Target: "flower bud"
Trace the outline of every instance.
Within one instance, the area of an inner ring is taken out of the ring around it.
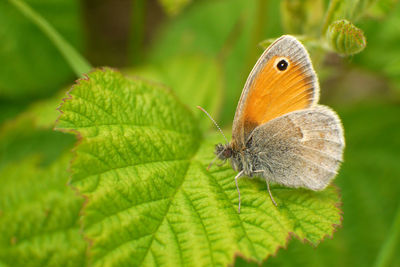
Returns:
[[[329,44],[330,48],[340,55],[346,56],[355,54],[361,52],[366,46],[366,39],[364,35],[362,30],[358,28],[350,22],[346,20],[339,20],[330,24],[326,34],[326,38]]]

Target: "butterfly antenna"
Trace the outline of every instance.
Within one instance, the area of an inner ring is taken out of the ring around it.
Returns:
[[[226,143],[230,143],[229,142],[225,135],[224,134],[221,129],[216,122],[206,110],[199,106],[197,106],[197,108],[204,112],[210,119],[215,125],[219,131],[220,131],[226,141]]]

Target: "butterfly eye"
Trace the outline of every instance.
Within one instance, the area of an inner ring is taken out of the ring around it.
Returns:
[[[288,66],[288,62],[285,60],[284,59],[280,60],[277,64],[277,66],[278,70],[282,71],[286,70]]]

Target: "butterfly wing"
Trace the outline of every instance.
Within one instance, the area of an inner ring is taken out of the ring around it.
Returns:
[[[282,184],[289,187],[303,187],[315,190],[323,190],[335,176],[342,160],[344,145],[343,129],[339,119],[335,112],[325,106],[317,105],[312,108],[293,112],[286,114],[256,128],[252,133],[249,140],[250,144],[250,152],[254,157],[255,165],[257,169],[264,170],[264,176],[266,175],[269,180]]]
[[[318,102],[319,94],[319,85],[308,54],[302,44],[295,38],[289,35],[285,35],[276,40],[261,56],[248,77],[238,104],[233,124],[232,139],[232,145],[235,149],[239,149],[243,148],[251,132],[258,126],[280,116],[292,111],[308,108]],[[277,64],[284,59],[288,64],[286,69],[282,71],[277,68]]]

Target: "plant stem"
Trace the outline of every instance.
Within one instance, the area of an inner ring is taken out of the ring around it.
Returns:
[[[89,72],[93,68],[68,42],[51,26],[49,22],[44,19],[41,15],[36,12],[24,2],[20,0],[8,0],[13,5],[24,15],[32,22],[39,27],[42,31],[51,41],[55,45],[62,55],[66,61],[73,70],[78,77],[81,77],[85,73]]]
[[[396,249],[396,245],[400,238],[400,204],[397,210],[397,211],[397,212],[393,221],[393,223],[389,232],[388,236],[380,250],[375,263],[374,266],[379,267],[387,266],[391,266],[390,261],[395,253],[396,252],[395,247]]]
[[[322,36],[325,36],[325,34],[329,26],[332,21],[334,14],[336,10],[337,6],[338,5],[340,4],[340,0],[331,0],[328,7],[327,14],[326,12],[324,23],[322,29]]]

